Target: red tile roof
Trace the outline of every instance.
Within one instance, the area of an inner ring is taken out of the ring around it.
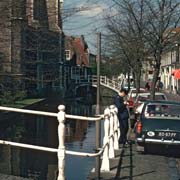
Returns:
[[[87,54],[87,49],[85,47],[85,42],[82,42],[84,41],[80,38],[75,38],[74,41],[74,48],[77,54],[77,62],[76,60],[77,65],[80,65],[89,66],[89,63],[88,58],[86,52]]]

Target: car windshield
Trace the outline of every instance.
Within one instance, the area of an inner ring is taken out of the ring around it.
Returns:
[[[159,117],[165,118],[163,117],[168,118],[175,118],[180,119],[180,105],[174,104],[155,104],[151,103],[153,104],[148,104],[145,108],[144,114],[145,112],[145,117],[157,117],[161,118]]]

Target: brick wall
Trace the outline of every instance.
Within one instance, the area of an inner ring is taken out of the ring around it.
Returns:
[[[49,65],[49,74],[55,74],[52,78],[57,79],[60,75],[54,73],[54,64],[57,63],[56,67],[58,69],[59,57],[59,51],[60,53],[58,38],[59,40],[60,29],[61,29],[58,25],[58,14],[59,16],[58,7],[58,0],[51,0],[41,1],[40,12],[39,18],[35,20],[33,16],[33,0],[26,0],[28,1],[20,0],[0,0],[0,76],[0,81],[4,75],[10,75],[23,81],[24,76],[28,74],[26,71],[30,65],[25,64],[27,60],[25,55],[27,51],[31,51],[36,57],[40,51],[42,57],[48,54],[49,59],[54,59],[51,60],[53,65]],[[35,35],[37,37],[42,37],[42,39],[38,40],[32,36],[27,34],[27,29],[33,33],[41,34],[41,36]],[[34,40],[33,47],[25,42],[27,41],[26,37],[31,38],[32,42]],[[37,57],[34,61],[40,61]],[[34,72],[36,72],[36,64],[35,67]],[[35,84],[37,82],[29,82]],[[53,53],[52,48],[54,51]]]

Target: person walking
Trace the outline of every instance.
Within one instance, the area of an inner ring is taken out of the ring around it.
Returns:
[[[114,101],[115,106],[118,108],[118,117],[120,125],[120,131],[121,133],[119,141],[120,144],[126,144],[127,142],[127,134],[129,127],[128,118],[129,120],[129,114],[128,110],[126,106],[127,104],[125,100],[124,102],[124,98],[127,94],[128,93],[126,89],[121,89],[118,94],[119,95],[115,96]]]
[[[150,90],[150,86],[149,82],[147,82],[146,81],[145,88],[148,92]]]

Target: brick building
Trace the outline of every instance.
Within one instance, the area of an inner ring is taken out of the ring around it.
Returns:
[[[85,40],[83,35],[80,36],[82,37],[78,37],[66,36],[65,39],[65,59],[64,63],[65,67],[65,76],[68,78],[65,78],[65,82],[67,86],[68,89],[69,85],[72,86],[72,83],[76,81],[78,79],[84,78],[85,79],[90,75],[92,74],[89,59],[89,49],[87,44]]]
[[[56,88],[63,87],[63,75],[62,68],[64,53],[62,25],[61,20],[62,0],[1,0],[0,3],[0,79],[1,87],[3,86],[12,88],[16,87],[17,88],[26,89],[29,93],[29,94],[42,92],[44,90],[51,90]]]

